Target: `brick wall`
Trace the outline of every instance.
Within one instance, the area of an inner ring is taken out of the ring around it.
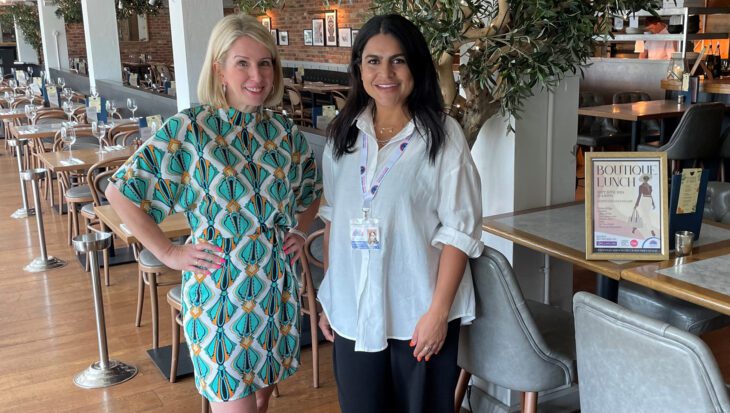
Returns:
[[[147,17],[149,41],[143,42],[120,41],[120,56],[122,61],[130,61],[130,55],[134,56],[133,60],[136,61],[139,55],[143,53],[151,55],[154,62],[161,62],[169,64],[173,64],[169,9],[164,7],[158,15]],[[80,57],[86,58],[86,51],[83,22],[82,23],[66,24],[67,46],[68,46],[69,58]]]
[[[321,0],[305,0],[298,2],[286,2],[285,8],[272,10],[266,14],[271,18],[271,28],[288,32],[289,46],[279,46],[282,60],[293,60],[325,63],[348,64],[352,48],[346,47],[305,46],[303,35],[304,29],[312,29],[312,19],[324,19],[326,10],[337,10],[337,24],[339,28],[359,29],[370,16],[371,0],[353,0],[352,3],[344,2],[338,6],[335,1],[330,3],[332,7],[326,8]]]
[[[303,30],[312,28],[312,19],[323,18],[326,10],[337,10],[338,27],[345,28],[359,29],[369,16],[371,0],[353,0],[352,3],[344,2],[339,7],[333,1],[330,8],[326,8],[320,0],[304,0],[299,2],[287,1],[284,8],[270,11],[266,14],[271,18],[271,28],[289,32],[289,46],[280,46],[281,59],[286,60],[307,61],[311,62],[348,64],[351,48],[339,47],[304,46]],[[163,8],[157,16],[148,16],[148,31],[150,40],[146,42],[120,42],[120,55],[122,61],[128,61],[130,54],[138,57],[141,53],[150,54],[155,62],[173,63],[170,27],[169,8]],[[66,24],[69,57],[86,57],[86,52],[83,23]],[[226,9],[225,14],[232,13],[233,9]]]

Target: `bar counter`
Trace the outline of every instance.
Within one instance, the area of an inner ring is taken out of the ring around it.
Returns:
[[[726,78],[722,79],[708,79],[700,80],[699,92],[702,93],[725,94],[730,94],[730,78]],[[667,91],[681,91],[681,81],[672,79],[661,80],[661,88]]]

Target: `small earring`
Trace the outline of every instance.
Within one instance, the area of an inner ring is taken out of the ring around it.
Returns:
[[[224,97],[226,94],[227,90],[227,86],[226,84],[222,84],[222,90]]]

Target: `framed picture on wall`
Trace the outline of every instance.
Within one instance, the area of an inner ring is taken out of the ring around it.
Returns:
[[[352,47],[351,28],[339,28],[338,31],[338,38],[339,46],[342,47]]]
[[[308,29],[303,31],[304,33],[304,45],[311,46],[313,45],[313,31],[310,29]]]
[[[338,46],[337,37],[337,12],[335,11],[325,12],[325,46]]]
[[[279,43],[279,33],[278,29],[271,29],[270,32],[273,38],[275,43],[278,45]]]
[[[270,17],[263,17],[261,21],[262,25],[268,30],[271,30],[271,21]]]
[[[357,34],[358,36],[359,30],[360,29],[353,29],[351,32],[351,43],[354,45]]]
[[[289,42],[288,31],[279,31],[278,34],[278,44],[284,46],[288,46]]]
[[[313,46],[325,46],[324,19],[314,19],[312,20]]]

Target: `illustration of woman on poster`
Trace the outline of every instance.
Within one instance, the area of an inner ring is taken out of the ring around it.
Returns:
[[[634,208],[634,214],[632,214],[633,219],[631,221],[633,225],[632,234],[634,234],[637,229],[640,229],[643,236],[646,237],[646,233],[651,233],[651,236],[656,237],[655,230],[657,227],[653,221],[654,214],[652,212],[655,208],[655,204],[652,193],[653,187],[647,182],[651,179],[647,174],[641,177],[643,183],[638,186],[638,194]]]

